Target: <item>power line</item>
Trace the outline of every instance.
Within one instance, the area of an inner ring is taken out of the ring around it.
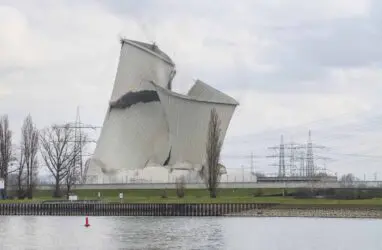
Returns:
[[[83,157],[89,157],[93,154],[83,152],[84,146],[89,143],[96,143],[97,141],[88,137],[86,133],[85,134],[83,130],[92,130],[94,131],[103,127],[87,124],[85,124],[81,122],[80,112],[80,108],[78,107],[77,106],[76,118],[74,122],[70,122],[60,126],[58,127],[67,127],[67,126],[72,129],[74,129],[74,140],[69,142],[75,143],[75,147],[78,147],[80,151],[78,155],[75,160],[75,164],[80,170],[80,178],[82,183],[85,182],[89,165],[86,160],[85,162]]]
[[[316,160],[317,159],[323,160],[327,160],[331,158],[327,157],[322,157],[314,155],[313,149],[322,149],[326,147],[314,144],[311,138],[311,132],[309,129],[308,140],[306,144],[299,144],[294,142],[286,144],[284,144],[283,136],[281,136],[280,146],[267,147],[267,148],[279,151],[275,154],[266,156],[269,158],[278,158],[278,164],[276,163],[270,164],[273,166],[278,166],[278,177],[285,177],[289,171],[289,176],[296,176],[298,175],[306,177],[311,177],[317,174],[317,170],[323,169],[317,166]],[[289,164],[284,163],[286,158],[289,158]],[[289,148],[289,154],[284,151]],[[300,162],[299,167],[295,164]]]

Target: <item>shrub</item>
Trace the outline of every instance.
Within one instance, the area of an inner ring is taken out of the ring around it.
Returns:
[[[63,196],[62,192],[60,191],[62,190],[54,190],[52,196],[54,198],[62,198]]]
[[[179,177],[178,179],[177,177],[176,186],[176,193],[178,198],[183,198],[185,195],[185,181],[183,177]]]
[[[168,198],[167,190],[163,190],[161,196],[161,198]]]
[[[259,189],[256,189],[253,195],[255,197],[259,197],[263,195],[263,190],[261,188],[257,188]]]

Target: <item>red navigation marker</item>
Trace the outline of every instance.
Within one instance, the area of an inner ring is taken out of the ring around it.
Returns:
[[[88,227],[90,226],[89,222],[88,217],[86,217],[85,224],[85,225],[83,226]]]

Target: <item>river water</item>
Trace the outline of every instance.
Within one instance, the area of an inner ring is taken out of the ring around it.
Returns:
[[[83,225],[85,221],[84,217],[32,217],[0,217],[0,249],[156,249],[216,249],[243,250],[247,249],[266,250],[357,250],[362,249],[373,250],[382,249],[382,220],[356,219],[327,219],[305,218],[269,218],[207,217],[192,218],[182,217],[89,217],[90,227],[86,229]]]

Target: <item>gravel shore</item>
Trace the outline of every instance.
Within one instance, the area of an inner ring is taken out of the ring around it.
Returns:
[[[250,210],[237,213],[230,214],[226,216],[238,216],[261,217],[310,217],[333,218],[367,218],[382,219],[382,210],[374,209],[346,209],[316,208],[308,209],[310,208],[294,209],[289,209],[285,208],[281,209],[273,208],[266,209]]]

